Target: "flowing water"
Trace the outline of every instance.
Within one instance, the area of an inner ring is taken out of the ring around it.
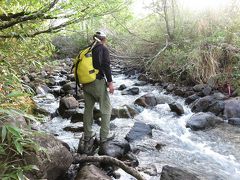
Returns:
[[[128,104],[133,104],[135,99],[147,93],[152,93],[156,96],[160,96],[171,99],[179,103],[184,107],[185,113],[180,117],[170,111],[168,104],[160,104],[153,108],[149,109],[145,109],[138,115],[132,119],[128,119],[118,118],[110,123],[115,125],[115,130],[117,138],[124,138],[135,122],[140,121],[154,126],[152,138],[147,137],[141,140],[135,141],[131,144],[132,149],[138,149],[137,157],[140,164],[138,169],[151,169],[157,171],[157,176],[152,176],[142,173],[147,179],[152,180],[159,179],[161,170],[164,165],[168,165],[181,168],[193,173],[197,174],[200,179],[217,180],[240,180],[240,128],[229,125],[226,123],[219,125],[216,128],[203,131],[192,131],[184,126],[192,114],[190,108],[184,104],[184,99],[170,95],[165,95],[163,90],[159,86],[146,85],[138,88],[140,88],[140,94],[136,96],[128,95],[121,95],[121,91],[116,90],[114,94],[110,96],[113,107],[119,107]],[[63,131],[63,128],[71,124],[69,119],[63,119],[59,116],[41,125],[41,129],[56,135],[60,139],[68,143],[72,149],[76,149],[80,135],[82,134]],[[52,112],[56,110],[58,106],[58,101],[51,95],[48,94],[43,97],[35,97],[35,101],[42,107]],[[134,78],[128,78],[123,75],[114,75],[115,88],[124,83],[128,88],[138,81]],[[120,170],[119,170],[122,173],[121,180],[127,180],[132,178]],[[163,146],[159,151],[155,146],[158,144],[163,144]],[[94,125],[94,129],[99,133],[99,127]],[[77,123],[74,125],[83,125]],[[79,111],[83,111],[81,108]]]

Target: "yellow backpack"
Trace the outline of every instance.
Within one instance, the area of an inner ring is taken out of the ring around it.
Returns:
[[[90,83],[96,80],[96,76],[99,72],[99,70],[95,69],[93,66],[92,49],[93,48],[89,47],[81,51],[77,57],[74,62],[74,66],[73,68],[74,72],[74,76],[77,84],[85,84]]]

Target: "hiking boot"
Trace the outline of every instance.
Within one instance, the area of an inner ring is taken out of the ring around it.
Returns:
[[[77,153],[78,152],[80,154],[84,154],[91,155],[95,153],[93,152],[97,149],[96,148],[94,145],[96,140],[95,136],[97,135],[95,134],[90,137],[91,138],[86,139],[84,136],[84,133],[79,142]]]

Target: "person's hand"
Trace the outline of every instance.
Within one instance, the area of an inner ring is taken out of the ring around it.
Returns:
[[[112,82],[108,82],[107,84],[108,84],[109,91],[112,95],[114,92],[114,87]]]

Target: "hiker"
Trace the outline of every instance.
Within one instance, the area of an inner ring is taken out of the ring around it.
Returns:
[[[93,65],[94,69],[100,70],[96,76],[96,80],[90,83],[83,84],[83,90],[85,103],[85,107],[83,119],[84,127],[84,138],[85,145],[84,143],[85,149],[91,149],[92,144],[94,144],[90,142],[95,136],[95,134],[92,130],[93,118],[93,111],[95,102],[99,102],[101,114],[100,142],[100,147],[107,141],[114,138],[114,135],[110,134],[109,135],[111,111],[112,109],[110,102],[109,93],[113,94],[114,90],[110,66],[110,62],[109,51],[105,45],[106,41],[106,35],[102,32],[97,32],[93,37],[94,41],[97,41],[92,48],[92,57]],[[107,87],[110,91],[108,93]]]

